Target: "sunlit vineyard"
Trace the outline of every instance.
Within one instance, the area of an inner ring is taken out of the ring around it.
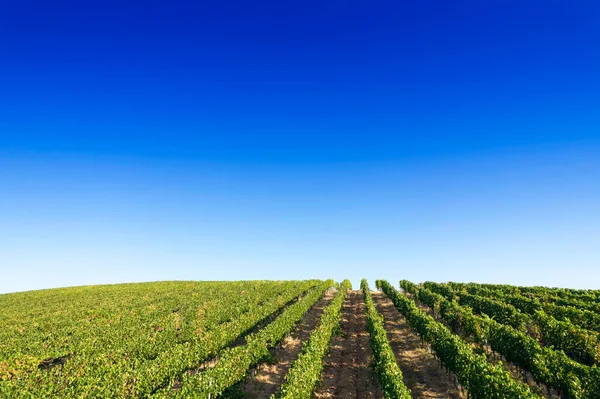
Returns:
[[[370,286],[364,279],[359,290],[353,290],[349,281],[298,281],[165,282],[76,287],[0,295],[0,398],[361,398],[600,398],[600,291],[500,285],[426,282],[419,285],[406,280],[394,283],[379,279]]]

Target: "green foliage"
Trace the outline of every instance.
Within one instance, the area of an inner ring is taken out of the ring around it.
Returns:
[[[532,374],[533,378],[537,381],[555,389],[566,398],[600,398],[600,369],[583,365],[571,360],[562,352],[543,346],[535,339],[524,332],[505,324],[500,323],[484,314],[478,316],[473,313],[470,307],[464,306],[426,288],[421,288],[418,292],[417,296],[420,301],[436,311],[439,316],[455,331],[461,331],[463,335],[470,337],[476,343],[488,345],[495,351],[503,355],[506,359]],[[424,285],[434,289],[438,286],[434,283],[428,283]],[[440,292],[447,292],[447,289],[441,289]],[[451,294],[451,299],[456,298]]]
[[[417,290],[418,292],[418,286],[413,283],[407,280],[401,280],[400,283],[400,287],[406,292],[412,294],[416,294]]]
[[[381,280],[378,284],[393,302],[395,306],[406,318],[409,324],[431,347],[444,366],[454,373],[460,382],[467,390],[470,398],[479,399],[510,399],[539,398],[528,386],[513,379],[507,371],[500,365],[493,365],[487,361],[485,356],[474,353],[472,347],[424,312],[418,308],[414,302],[398,292],[386,280]]]
[[[378,376],[382,390],[386,399],[406,399],[411,398],[410,391],[403,383],[403,375],[397,364],[395,357],[387,337],[382,316],[378,313],[372,299],[367,281],[364,278],[361,282],[361,288],[363,292],[367,315],[367,328],[370,334],[370,341],[375,360],[375,370]]]
[[[323,358],[328,350],[331,338],[335,330],[339,323],[342,307],[347,291],[352,288],[350,281],[345,280],[338,286],[338,291],[332,301],[324,310],[320,320],[319,324],[312,333],[302,352],[292,366],[286,376],[280,392],[279,398],[290,399],[308,399],[312,397],[313,392],[319,381],[323,367]]]
[[[558,293],[565,295],[570,291],[563,289],[556,289],[537,287],[522,287],[486,285],[471,283],[467,284],[457,283],[448,283],[456,291],[468,292],[472,294],[500,300],[504,302],[509,303],[522,312],[532,315],[541,310],[560,321],[569,321],[582,328],[600,332],[600,312],[596,308],[596,304],[600,302],[600,295],[596,301],[596,296],[592,294],[585,296],[579,293],[578,298],[588,298],[584,300],[564,300]]]
[[[152,396],[158,398],[215,398],[244,378],[252,366],[257,364],[268,355],[270,349],[280,342],[294,327],[304,315],[334,282],[330,280],[314,288],[300,300],[287,308],[271,323],[246,338],[246,345],[224,349],[220,354],[215,366],[197,374],[183,374],[181,388],[173,394],[170,388],[161,389]]]
[[[334,282],[311,281],[169,282],[69,288],[0,295],[0,398],[192,398],[243,397],[239,384],[254,365],[268,360],[272,351]],[[418,286],[404,279],[399,284],[408,296],[398,293],[386,280],[377,280],[377,286],[387,294],[412,327],[431,347],[443,365],[454,373],[471,398],[538,398],[528,386],[512,379],[503,366],[490,364],[485,357],[488,347],[568,399],[600,399],[600,347],[597,333],[600,329],[600,291],[462,283],[437,284],[429,282]],[[338,290],[285,379],[277,397],[289,399],[309,399],[318,383],[332,334],[338,334],[342,305],[350,283],[346,280],[336,286]],[[386,398],[408,399],[410,395],[388,342],[383,320],[375,308],[367,283],[363,279],[362,285],[375,368]],[[445,324],[441,324],[421,310],[409,296],[428,306]]]
[[[466,289],[455,291],[447,285],[428,282],[423,286],[443,295],[448,299],[457,299],[460,304],[472,308],[475,313],[487,315],[500,323],[509,325],[520,331],[527,332],[546,346],[550,346],[563,351],[572,359],[586,365],[594,365],[600,361],[600,338],[597,332],[584,329],[574,324],[568,320],[560,321],[544,312],[542,306],[535,307],[525,298],[517,298],[513,295],[502,296],[491,294],[492,298],[468,293]],[[532,313],[530,314],[523,313],[511,304],[505,302],[513,302]]]
[[[315,281],[287,282],[254,281],[250,282],[167,282],[84,287],[0,295],[0,397],[12,398],[75,397],[146,397],[156,390],[168,386],[184,372],[198,367],[287,303],[322,282]],[[62,358],[62,363],[54,361]]]
[[[468,284],[489,290],[507,293],[514,295],[520,295],[537,299],[543,303],[552,303],[561,306],[569,306],[598,313],[600,313],[600,290],[581,290],[561,288],[535,287],[524,287],[504,285],[482,284]]]

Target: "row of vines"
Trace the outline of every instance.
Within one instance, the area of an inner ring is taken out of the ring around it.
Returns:
[[[0,398],[185,398],[214,399],[232,394],[257,366],[272,359],[274,349],[308,316],[311,309],[319,309],[320,318],[293,361],[272,399],[310,399],[319,385],[333,334],[340,333],[340,322],[351,285],[347,279],[337,285],[332,279],[299,281],[166,282],[71,288],[0,295]],[[413,397],[388,339],[384,317],[376,310],[386,296],[406,322],[448,373],[465,396],[471,399],[536,399],[559,396],[566,399],[600,399],[600,291],[483,284],[445,283],[400,281],[401,291],[385,280],[377,280],[376,285],[384,294],[372,295],[367,281],[363,278],[360,288],[364,304],[363,310],[373,358],[372,366],[384,399],[408,399]]]

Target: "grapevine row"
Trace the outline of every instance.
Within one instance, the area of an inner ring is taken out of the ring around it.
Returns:
[[[388,340],[382,317],[377,311],[372,299],[367,281],[364,278],[361,282],[361,288],[363,292],[367,315],[367,328],[369,332],[371,345],[373,351],[375,362],[375,370],[378,376],[382,390],[386,399],[407,399],[411,398],[410,391],[403,383],[403,376]]]
[[[227,389],[244,378],[251,367],[257,364],[269,354],[269,349],[279,343],[293,328],[321,296],[327,288],[333,285],[333,281],[329,280],[311,291],[303,298],[286,309],[271,323],[259,331],[248,336],[245,345],[226,349],[222,351],[215,366],[196,375],[190,374],[185,374],[182,379],[181,389],[177,390],[174,396],[180,398],[199,398],[206,399],[220,395]],[[154,397],[164,398],[172,396],[168,387],[157,392]]]
[[[16,320],[7,320],[9,328],[0,329],[0,387],[0,397],[145,397],[188,369],[196,367],[238,338],[243,333],[299,295],[320,283],[314,280],[299,282],[239,282],[231,283],[209,282],[204,283],[182,282],[131,284],[88,288],[81,287],[38,293],[42,299],[25,308],[18,304],[28,300],[29,293],[16,294],[17,303],[3,302],[4,313],[11,317],[10,308],[23,309]],[[59,359],[62,363],[58,366],[46,369],[40,367],[42,359]]]
[[[455,335],[446,327],[418,308],[412,300],[399,293],[386,280],[378,280],[377,284],[392,301],[400,313],[404,315],[410,325],[431,347],[444,366],[455,374],[459,382],[467,389],[470,398],[477,399],[513,399],[540,398],[528,386],[513,379],[507,371],[501,366],[489,363],[484,355],[474,353],[472,347]]]
[[[245,313],[239,314],[232,320],[219,325],[210,324],[205,331],[200,331],[200,335],[190,342],[186,342],[181,345],[174,345],[162,356],[158,358],[152,363],[148,363],[136,373],[139,379],[137,391],[139,397],[144,397],[163,387],[185,371],[198,367],[201,363],[218,354],[220,350],[230,345],[246,331],[250,329],[263,319],[276,312],[299,295],[315,285],[311,284],[302,286],[299,290],[287,291],[280,295],[274,300],[268,300],[261,306],[249,310]],[[246,301],[240,301],[238,296],[237,303]],[[220,313],[228,309],[223,308]]]
[[[344,280],[341,284],[337,293],[332,301],[324,310],[320,320],[319,324],[312,333],[302,352],[293,364],[286,376],[279,395],[280,399],[310,399],[315,388],[319,381],[323,367],[323,359],[328,350],[332,335],[336,327],[339,323],[342,307],[344,301],[348,290],[352,288],[350,281]]]
[[[449,301],[457,298],[460,304],[471,307],[475,313],[484,314],[503,324],[507,324],[520,331],[526,332],[547,346],[552,346],[558,350],[562,350],[571,358],[583,364],[592,365],[600,362],[600,345],[597,333],[583,329],[568,321],[559,321],[539,309],[531,315],[523,313],[510,304],[493,299],[464,292],[457,292],[450,288],[438,283],[426,282],[423,286],[446,297]]]
[[[553,301],[560,305],[570,305],[587,309],[589,305],[597,308],[591,310],[598,310],[597,306],[600,305],[600,291],[596,290],[581,290],[561,288],[538,287],[529,287],[502,285],[485,284],[475,284],[488,289],[501,291],[505,293],[517,294],[535,297],[543,301]]]
[[[558,320],[569,321],[583,328],[595,331],[600,333],[600,314],[594,311],[581,309],[573,306],[564,305],[558,305],[555,303],[541,301],[537,298],[532,298],[522,295],[518,292],[512,293],[498,289],[496,290],[489,289],[482,285],[470,283],[471,284],[449,283],[452,288],[463,291],[465,290],[473,294],[498,299],[511,304],[520,310],[529,314],[533,314],[541,309]]]
[[[452,329],[472,338],[476,343],[488,345],[496,352],[500,353],[508,360],[531,374],[535,380],[557,390],[565,398],[573,399],[594,398],[600,398],[600,369],[583,365],[570,359],[561,351],[557,351],[550,348],[541,346],[539,342],[525,333],[509,326],[498,322],[485,315],[477,316],[468,308],[448,300],[444,296],[426,289],[408,285],[402,281],[401,286],[407,291],[411,290],[421,302],[427,305],[447,323]]]
[[[136,373],[139,379],[136,392],[139,397],[144,397],[171,383],[176,378],[184,372],[197,367],[205,361],[216,355],[224,348],[230,345],[246,331],[253,327],[256,323],[282,308],[287,303],[313,285],[301,287],[305,289],[287,292],[273,301],[267,301],[264,305],[251,310],[238,316],[234,319],[226,323],[208,328],[191,342],[186,342],[181,345],[172,345],[171,349],[152,363],[148,363]]]

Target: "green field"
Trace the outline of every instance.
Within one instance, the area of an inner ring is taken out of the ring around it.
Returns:
[[[270,397],[292,398],[353,397],[359,397],[406,398],[413,397],[532,398],[553,397],[576,398],[600,398],[600,291],[453,283],[441,284],[430,282],[417,285],[404,280],[396,287],[384,280],[376,281],[377,291],[371,291],[365,279],[359,291],[352,291],[349,282],[309,280],[305,281],[166,282],[77,287],[0,295],[0,398],[65,398]],[[343,377],[353,366],[356,379]],[[409,352],[417,357],[409,361],[403,360]],[[368,389],[362,379],[374,385]],[[360,344],[363,335],[369,344]],[[418,336],[419,345],[410,342]],[[366,350],[362,356],[354,350]]]

